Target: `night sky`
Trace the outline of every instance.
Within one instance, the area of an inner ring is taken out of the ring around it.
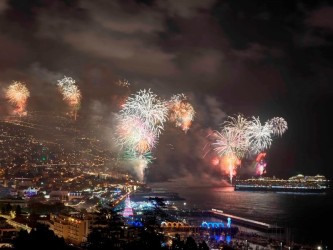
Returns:
[[[78,122],[105,117],[105,123],[112,123],[112,117],[118,110],[119,96],[125,91],[115,84],[120,79],[126,79],[131,83],[130,90],[132,94],[141,89],[149,89],[166,100],[173,94],[185,93],[196,110],[196,116],[191,129],[186,133],[167,124],[154,153],[156,159],[147,170],[147,181],[157,181],[186,176],[194,179],[217,180],[221,177],[220,172],[209,165],[209,159],[203,159],[203,147],[207,141],[207,132],[218,129],[226,116],[241,113],[248,117],[259,117],[262,122],[274,117],[283,117],[288,123],[288,130],[282,137],[274,139],[272,146],[267,152],[267,176],[289,177],[301,173],[305,175],[322,174],[332,179],[333,171],[331,160],[333,153],[330,117],[332,113],[333,72],[332,68],[333,6],[329,1],[265,1],[170,0],[120,1],[100,0],[0,0],[0,80],[1,94],[0,111],[2,116],[8,114],[8,105],[4,99],[3,91],[13,80],[25,82],[31,93],[28,105],[28,111],[42,110],[46,112],[63,111],[67,108],[56,89],[56,84],[64,75],[74,77],[82,91],[83,98]],[[252,168],[244,163],[239,170],[240,174],[250,173]]]

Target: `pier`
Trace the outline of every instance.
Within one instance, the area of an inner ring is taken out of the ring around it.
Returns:
[[[225,213],[221,210],[215,209],[213,208],[210,212],[209,210],[210,215],[216,218],[226,220],[229,218],[234,222],[232,223],[249,228],[251,228],[262,232],[269,233],[282,233],[284,232],[284,228],[279,226],[265,223],[258,221],[245,218]]]

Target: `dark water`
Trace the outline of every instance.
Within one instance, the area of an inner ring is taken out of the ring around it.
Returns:
[[[324,250],[326,245],[328,249],[333,249],[333,231],[331,228],[331,224],[333,209],[333,195],[332,190],[324,194],[279,193],[269,192],[258,192],[234,191],[233,187],[211,187],[187,186],[180,183],[169,182],[155,184],[150,186],[157,187],[161,187],[177,193],[182,197],[186,199],[186,206],[208,209],[215,208],[220,209],[227,213],[271,224],[275,224],[287,228],[287,239],[295,242],[314,245],[315,244],[322,245]]]

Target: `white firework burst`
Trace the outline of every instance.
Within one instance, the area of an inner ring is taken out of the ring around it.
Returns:
[[[153,131],[158,137],[164,128],[164,123],[166,120],[168,111],[167,102],[158,99],[156,95],[149,90],[141,90],[137,92],[134,96],[129,97],[123,106],[120,114],[125,117],[128,116],[133,116],[138,117],[142,120],[146,127]]]
[[[212,143],[212,145],[219,156],[224,156],[231,157],[235,156],[238,158],[242,156],[243,152],[247,150],[248,144],[246,141],[244,141],[240,133],[239,134],[236,130],[224,128],[221,132],[215,131],[214,134],[215,138],[216,138],[214,143]]]
[[[254,154],[256,154],[263,151],[263,150],[268,149],[271,145],[272,141],[271,134],[272,133],[271,126],[266,122],[263,126],[258,118],[254,117],[252,117],[252,119],[249,123],[247,131],[247,135],[249,139],[250,149]]]
[[[75,83],[75,81],[73,78],[64,76],[64,78],[60,80],[58,80],[58,84],[57,84],[63,96],[63,98],[68,104],[71,108],[72,109],[71,111],[75,119],[76,119],[76,115],[78,110],[79,109],[82,97],[81,92],[78,87]]]
[[[283,135],[288,128],[288,127],[287,123],[285,119],[281,117],[275,117],[271,119],[266,122],[271,126],[271,129],[274,135],[281,136]]]
[[[231,117],[230,115],[224,123],[224,128],[230,131],[230,133],[234,133],[236,138],[237,137],[239,145],[241,145],[238,149],[238,155],[239,157],[243,157],[247,152],[249,148],[249,140],[248,133],[247,133],[249,125],[249,121],[241,114],[240,114],[235,117]]]

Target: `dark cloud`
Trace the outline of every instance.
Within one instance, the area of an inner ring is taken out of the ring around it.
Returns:
[[[169,178],[178,175],[213,176],[215,172],[201,156],[202,145],[206,143],[205,133],[217,128],[226,115],[243,113],[247,116],[260,116],[263,120],[276,116],[284,116],[290,125],[287,134],[272,146],[268,173],[290,175],[300,172],[312,171],[319,158],[322,165],[329,161],[330,144],[322,143],[320,137],[326,134],[320,131],[328,116],[320,110],[327,109],[332,92],[331,82],[332,48],[332,5],[324,1],[223,1],[172,1],[114,1],[102,0],[97,2],[80,0],[72,1],[30,1],[11,0],[0,2],[0,27],[2,31],[0,37],[0,83],[3,90],[14,80],[25,81],[32,94],[29,100],[29,109],[57,110],[63,112],[66,108],[55,86],[57,79],[65,75],[75,78],[83,94],[80,119],[90,119],[92,123],[105,122],[100,131],[102,135],[108,134],[113,124],[113,114],[119,110],[119,105],[125,96],[146,87],[165,99],[176,93],[185,93],[190,97],[197,112],[193,126],[186,135],[169,124],[162,136],[155,153],[157,158],[148,170],[150,178]],[[132,84],[129,89],[119,87],[114,83],[121,78],[126,78]],[[323,167],[322,174],[333,173],[330,169]],[[6,113],[7,109],[2,107],[0,111]],[[306,145],[316,143],[316,147]],[[285,170],[281,166],[290,165]],[[2,106],[7,106],[3,100]]]
[[[333,31],[333,22],[332,18],[333,12],[333,7],[331,6],[325,6],[311,12],[310,16],[307,18],[306,23],[313,27],[326,29],[331,32]]]
[[[0,13],[6,10],[7,6],[7,3],[5,1],[1,1],[3,2],[0,2]]]

